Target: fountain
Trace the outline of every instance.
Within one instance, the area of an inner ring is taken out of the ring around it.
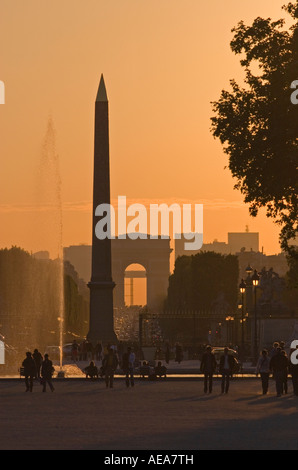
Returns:
[[[60,359],[56,367],[59,371],[58,376],[63,377],[65,373],[63,369],[63,342],[65,329],[64,322],[65,315],[64,308],[64,267],[62,237],[62,204],[59,159],[56,150],[54,125],[50,117],[47,127],[40,154],[39,163],[36,167],[35,202],[34,216],[24,229],[29,231],[31,243],[37,253],[33,254],[16,246],[0,250],[0,344],[2,339],[5,347],[5,361],[1,359],[0,350],[0,376],[14,376],[18,374],[26,351],[32,351],[37,347],[43,355],[47,351],[52,359]],[[58,348],[59,356],[54,357]]]
[[[39,172],[39,187],[38,191],[39,195],[39,204],[41,203],[47,219],[42,222],[40,218],[40,231],[44,248],[48,248],[51,254],[55,259],[58,266],[58,293],[59,315],[57,319],[59,323],[59,368],[58,377],[62,378],[66,375],[63,369],[63,344],[64,322],[64,274],[63,245],[62,241],[63,237],[62,205],[61,184],[59,161],[59,157],[56,152],[55,131],[51,116],[48,121],[47,129],[43,144]],[[49,233],[49,226],[51,229]]]

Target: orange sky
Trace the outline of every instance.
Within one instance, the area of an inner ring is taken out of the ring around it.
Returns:
[[[260,245],[268,255],[279,252],[278,228],[262,214],[256,220],[249,217],[248,208],[241,203],[241,195],[233,189],[233,181],[228,170],[224,170],[227,160],[218,141],[214,140],[210,132],[211,101],[218,99],[221,89],[229,87],[229,79],[243,77],[239,59],[230,52],[231,28],[242,19],[248,23],[258,16],[278,18],[286,14],[280,9],[286,0],[215,0],[208,2],[197,0],[50,0],[0,0],[0,78],[6,85],[6,104],[0,106],[0,149],[1,161],[0,184],[0,247],[18,245],[30,250],[46,249],[46,243],[36,235],[35,227],[39,217],[36,208],[36,171],[49,115],[54,119],[61,170],[63,209],[63,245],[90,243],[93,154],[94,104],[100,75],[104,73],[110,107],[111,196],[125,195],[132,200],[191,201],[204,204],[204,242],[211,242],[215,238],[227,242],[227,231],[244,231],[247,224],[252,231],[260,231]]]

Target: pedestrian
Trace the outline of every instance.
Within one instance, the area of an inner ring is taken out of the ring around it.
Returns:
[[[271,349],[269,354],[269,358],[272,359],[273,356],[277,354],[277,348],[281,346],[279,344],[278,342],[274,342],[273,345],[272,349]]]
[[[88,339],[85,344],[86,348],[86,357],[88,361],[94,360],[93,359],[93,346],[92,344]]]
[[[122,361],[122,368],[125,374],[125,381],[127,389],[131,384],[131,387],[134,387],[134,371],[135,355],[131,347],[127,347],[127,352],[123,354]]]
[[[234,357],[230,354],[229,353],[229,348],[225,346],[224,350],[224,354],[220,357],[219,373],[222,375],[221,390],[222,395],[223,393],[228,394],[229,389],[230,379],[232,377],[234,370],[235,365],[235,361]]]
[[[207,389],[208,389],[210,394],[212,393],[213,377],[214,372],[215,373],[217,367],[217,363],[214,355],[212,351],[212,348],[209,344],[206,348],[206,350],[203,354],[201,363],[200,367],[200,371],[204,374],[204,393],[207,393]]]
[[[281,397],[281,396],[283,392],[283,388],[285,377],[286,372],[287,374],[288,366],[288,360],[286,356],[282,354],[282,350],[278,346],[276,354],[271,358],[270,363],[270,369],[273,373],[273,376],[276,383],[276,391],[277,397]]]
[[[102,363],[105,377],[106,387],[106,388],[111,387],[109,388],[113,388],[114,373],[118,365],[118,360],[116,355],[112,347],[109,347],[107,354],[105,355]]]
[[[291,354],[290,355],[291,359],[290,364],[290,372],[292,377],[293,391],[294,395],[298,396],[298,364],[294,364],[293,361],[294,352],[297,353],[298,346],[297,344],[296,349],[291,350]]]
[[[95,348],[95,352],[96,360],[100,361],[101,360],[102,348],[102,344],[99,342],[98,341]]]
[[[183,358],[183,352],[182,347],[178,342],[176,345],[176,348],[175,361],[179,363],[179,365],[182,360]]]
[[[39,349],[35,349],[33,354],[33,358],[35,362],[36,370],[36,378],[39,379],[40,379],[40,372],[41,366],[43,359],[42,355],[41,354],[38,350]]]
[[[46,386],[48,382],[48,384],[52,392],[54,392],[54,388],[52,382],[52,377],[54,370],[52,362],[49,358],[48,354],[45,354],[44,359],[42,363],[41,369],[41,373],[43,389],[44,390],[41,391],[46,392]]]
[[[270,359],[268,355],[268,350],[264,349],[261,354],[261,355],[258,360],[256,368],[256,375],[260,374],[261,378],[263,395],[267,394],[268,392],[269,385],[270,367]]]
[[[26,392],[30,391],[31,393],[33,390],[33,380],[35,376],[36,378],[36,367],[35,362],[32,356],[31,352],[26,352],[26,357],[23,362],[22,365],[24,369],[25,382],[26,388]]]

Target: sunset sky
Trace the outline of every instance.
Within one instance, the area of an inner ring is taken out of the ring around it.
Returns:
[[[277,18],[287,16],[281,9],[286,0],[216,0],[205,2],[197,0],[32,0],[0,0],[0,80],[4,81],[6,89],[6,104],[0,106],[0,149],[1,161],[0,184],[0,248],[16,245],[35,251],[47,248],[45,241],[38,237],[34,228],[39,219],[36,175],[49,116],[53,119],[56,131],[56,148],[60,158],[63,210],[63,245],[91,243],[91,212],[93,157],[94,103],[101,74],[104,74],[109,101],[110,125],[111,192],[113,201],[119,195],[126,195],[129,201],[152,202],[191,202],[204,204],[204,242],[227,241],[227,232],[244,231],[247,224],[251,231],[260,231],[260,245],[268,255],[279,252],[278,229],[262,212],[257,219],[251,218],[239,192],[233,190],[234,181],[225,166],[228,162],[220,144],[210,133],[211,101],[218,99],[221,89],[228,88],[230,79],[242,80],[243,73],[238,60],[230,50],[231,30],[241,19],[250,24],[257,16]]]

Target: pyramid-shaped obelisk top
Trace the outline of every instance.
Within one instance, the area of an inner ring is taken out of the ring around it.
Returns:
[[[102,73],[101,77],[100,82],[96,99],[96,102],[106,102],[108,101],[106,89],[104,79]]]

